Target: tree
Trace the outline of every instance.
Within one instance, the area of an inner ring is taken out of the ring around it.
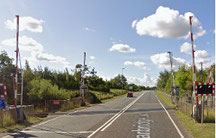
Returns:
[[[7,96],[6,100],[8,104],[13,104],[14,100],[14,85],[15,71],[15,67],[16,66],[12,65],[13,59],[8,56],[6,52],[7,51],[2,51],[0,55],[0,83],[5,83],[7,88]]]
[[[111,84],[112,89],[113,88],[116,88],[121,89],[122,87],[123,85],[123,87],[127,85],[127,80],[125,76],[123,75],[118,74],[117,76],[110,80]]]
[[[163,90],[165,87],[170,76],[170,73],[166,70],[162,72],[160,72],[157,82],[157,88],[161,90]]]

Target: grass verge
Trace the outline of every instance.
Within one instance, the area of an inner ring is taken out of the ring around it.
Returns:
[[[215,138],[215,123],[203,123],[203,124],[195,122],[193,119],[187,116],[180,111],[179,110],[175,112],[175,113],[177,117],[183,124],[193,135],[194,137],[199,138]]]
[[[174,104],[173,105],[171,99],[165,96],[159,92],[157,91],[155,91],[155,92],[160,99],[162,99],[163,102],[170,107],[176,107]]]
[[[4,125],[4,127],[0,127],[0,133],[12,132],[18,129],[22,129],[23,128],[31,125],[41,121],[47,118],[42,118],[30,116],[27,116],[27,119],[22,123],[16,123],[12,120],[11,122],[11,119],[5,118],[3,123]]]
[[[122,91],[121,89],[110,89],[110,92],[106,92],[96,91],[89,91],[96,95],[97,98],[103,103],[113,99],[121,96],[127,93],[127,91],[125,90]]]
[[[185,115],[186,114],[184,114],[179,110],[175,111],[175,113],[176,116],[182,123],[191,133],[195,138],[214,138],[215,136],[215,123],[204,123],[202,124],[195,121],[190,117]],[[176,106],[174,105],[173,105],[170,98],[169,98],[157,91],[155,91],[155,92],[160,99],[166,104],[170,107]]]
[[[25,121],[22,123],[16,123],[9,117],[4,117],[4,123],[3,121],[4,128],[0,127],[0,133],[3,133],[10,132],[14,131],[18,129],[18,130],[36,123],[42,121],[47,118],[42,118],[30,116],[28,116],[26,121]],[[121,89],[110,89],[110,92],[92,91],[90,90],[91,94],[92,93],[103,103],[118,97],[122,96],[128,92],[126,90],[122,91]],[[97,104],[91,104],[87,103],[87,105],[83,107],[80,105],[75,105],[72,103],[69,104],[71,105],[60,108],[60,111],[72,111],[84,109],[93,106]],[[35,111],[39,113],[41,112],[44,112],[44,110],[40,108],[35,109]]]

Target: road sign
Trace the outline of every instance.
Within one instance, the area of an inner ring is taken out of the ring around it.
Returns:
[[[129,86],[129,90],[133,90],[133,86]]]
[[[54,99],[53,104],[58,105],[60,104],[60,101],[59,100],[55,100]]]
[[[88,92],[88,86],[81,86],[80,89],[81,92]]]
[[[0,108],[5,109],[6,107],[5,100],[6,99],[1,97],[0,100]]]
[[[213,97],[214,96],[215,90],[215,84],[213,83],[196,83],[195,92],[196,90],[196,95],[198,96],[202,95],[201,96],[205,95],[209,95],[210,93]]]

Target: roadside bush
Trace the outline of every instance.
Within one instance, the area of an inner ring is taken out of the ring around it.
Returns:
[[[33,79],[29,84],[28,89],[29,87],[29,91],[28,95],[30,100],[35,104],[42,102],[40,101],[49,100],[63,100],[70,99],[72,92],[67,91],[64,89],[59,89],[57,85],[52,85],[50,80],[40,79]]]
[[[105,85],[100,85],[96,87],[92,86],[93,85],[88,85],[89,89],[95,91],[109,92],[110,92],[110,90],[109,86]]]

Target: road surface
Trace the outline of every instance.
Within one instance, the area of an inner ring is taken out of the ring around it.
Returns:
[[[24,129],[16,133],[11,133],[3,138],[18,137],[32,137],[55,138],[73,137],[76,138],[141,138],[173,138],[190,137],[173,114],[173,109],[164,107],[153,91],[135,92],[133,98],[128,98],[125,96],[115,99],[105,103],[101,104],[82,110],[74,112],[67,112],[53,117],[53,118],[48,120]]]

